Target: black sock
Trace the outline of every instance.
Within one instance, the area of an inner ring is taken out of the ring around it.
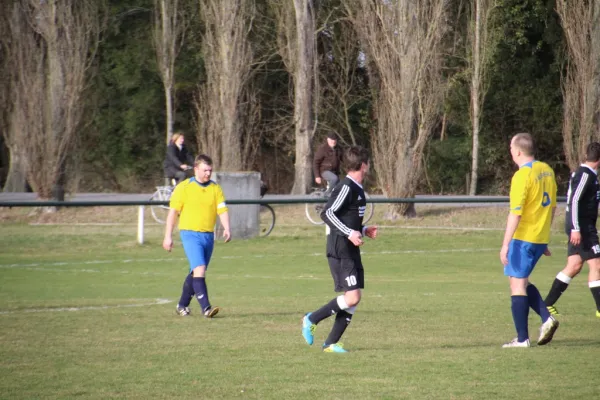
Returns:
[[[210,303],[208,297],[208,293],[205,278],[201,277],[195,277],[192,279],[194,292],[203,312],[210,308]]]
[[[544,301],[547,306],[553,306],[558,300],[563,293],[568,287],[569,284],[562,281],[556,278],[553,282],[552,286],[547,296]]]
[[[337,313],[334,324],[330,333],[328,337],[325,342],[324,347],[325,347],[338,342],[345,331],[347,327],[350,323],[353,315],[346,311],[342,310]]]
[[[338,304],[337,297],[316,311],[311,314],[309,318],[313,324],[317,324],[321,321],[333,315],[338,313],[341,309]]]
[[[529,283],[526,289],[526,291],[530,306],[541,318],[542,323],[546,321],[550,317],[550,313],[547,309],[546,305],[541,296],[537,288],[533,283]]]
[[[590,290],[595,301],[597,309],[597,311],[600,311],[600,286],[596,286],[594,287],[590,287]],[[600,283],[600,281],[596,281],[596,283]]]
[[[178,304],[181,307],[188,307],[194,294],[194,291],[192,283],[192,275],[191,273],[187,275],[183,285],[181,297]]]

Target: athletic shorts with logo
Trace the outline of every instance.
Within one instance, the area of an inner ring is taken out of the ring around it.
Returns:
[[[584,261],[600,257],[600,244],[598,235],[597,231],[595,227],[589,227],[591,228],[581,230],[581,241],[579,245],[575,246],[569,241],[568,243],[567,256],[579,255],[582,259]]]
[[[327,240],[327,257],[330,270],[334,283],[334,290],[337,292],[342,292],[364,288],[364,271],[361,258],[360,249],[356,246],[346,237],[333,234],[329,234]]]
[[[510,243],[507,257],[508,259],[508,263],[504,268],[504,275],[516,278],[526,278],[530,276],[536,264],[547,248],[547,244],[537,244],[523,241],[516,239],[512,239]]]

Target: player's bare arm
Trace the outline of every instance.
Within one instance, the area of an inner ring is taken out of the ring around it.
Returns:
[[[348,237],[351,242],[356,246],[360,246],[364,243],[362,239],[362,234],[358,231],[352,230],[350,236]]]
[[[219,215],[220,222],[223,227],[223,236],[225,243],[229,242],[231,239],[230,227],[230,223],[228,213],[227,211]]]
[[[177,211],[174,209],[170,209],[167,218],[165,225],[165,233],[163,241],[163,247],[166,251],[171,252],[173,245],[172,234],[177,216]]]
[[[365,228],[365,235],[368,237],[372,239],[375,239],[377,235],[377,226],[369,226]]]

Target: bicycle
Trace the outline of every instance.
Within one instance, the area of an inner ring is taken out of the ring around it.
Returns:
[[[174,189],[175,185],[167,185],[163,186],[156,186],[156,191],[152,195],[150,199],[151,201],[155,201],[168,202]],[[157,223],[164,224],[166,220],[169,210],[168,205],[151,205],[150,207],[151,213],[154,219]]]
[[[156,191],[151,195],[150,201],[159,201],[168,202],[174,189],[177,184],[176,178],[168,177],[164,179],[169,184],[161,186],[156,186]],[[151,213],[153,217],[157,223],[164,224],[166,220],[169,210],[168,205],[150,205]],[[184,170],[188,178],[193,176],[193,167],[189,166]]]
[[[276,218],[274,209],[268,204],[261,204],[259,211],[259,237],[265,237],[269,235],[272,231],[274,229]]]
[[[308,194],[311,199],[318,199],[322,200],[323,204],[319,203],[305,203],[305,213],[307,218],[312,224],[317,225],[321,225],[325,222],[321,219],[320,215],[324,207],[324,203],[325,203],[327,199],[325,194],[329,186],[326,188],[321,187],[313,188],[312,192]],[[363,219],[363,224],[365,224],[372,218],[374,211],[374,204],[370,202],[367,202]],[[365,197],[367,200],[371,198],[365,191]]]
[[[272,231],[274,229],[276,218],[274,209],[268,204],[261,204],[259,210],[259,237],[267,237]],[[155,201],[168,202],[176,185],[173,185],[157,186],[156,190],[150,198],[151,201]],[[164,224],[166,220],[169,210],[168,205],[151,205],[151,214],[157,223]],[[215,230],[216,232],[219,228],[219,223],[217,220],[217,226]]]

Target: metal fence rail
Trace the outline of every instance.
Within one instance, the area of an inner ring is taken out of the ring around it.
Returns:
[[[142,245],[144,241],[144,220],[145,206],[168,206],[168,201],[134,200],[122,201],[117,200],[111,201],[102,200],[98,201],[91,200],[85,201],[53,201],[31,200],[0,201],[0,207],[80,207],[103,206],[138,206],[137,242]],[[389,204],[412,203],[435,204],[470,203],[509,203],[509,196],[419,196],[412,198],[386,198],[382,196],[368,199],[367,202],[380,204],[385,203]],[[290,196],[287,198],[273,196],[269,198],[253,199],[237,199],[227,200],[227,205],[272,204],[294,204],[321,203],[325,201],[324,199],[317,199],[308,197]],[[558,197],[557,202],[566,202],[566,197]]]
[[[108,201],[104,200],[94,201],[63,201],[23,200],[13,201],[10,200],[6,201],[0,201],[0,207],[75,207],[98,206],[139,206],[168,205],[168,201],[134,200],[118,201]],[[370,203],[385,203],[389,204],[410,203],[438,204],[441,203],[509,203],[509,196],[419,196],[412,198],[395,198],[375,197],[366,200]],[[227,200],[227,204],[233,205],[240,204],[294,204],[317,203],[325,202],[324,200],[307,197],[294,197],[286,198],[272,197],[274,198],[250,199],[237,199]],[[566,202],[566,197],[558,197],[558,202]]]

